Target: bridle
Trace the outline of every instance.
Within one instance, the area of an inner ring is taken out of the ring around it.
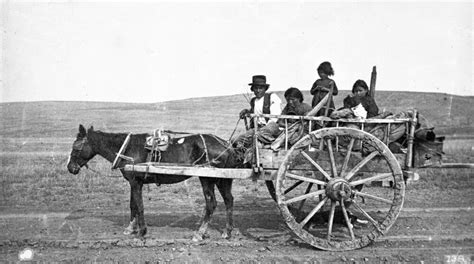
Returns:
[[[71,153],[68,161],[68,165],[72,157],[75,161],[78,159],[82,161],[85,161],[83,165],[82,163],[82,165],[76,162],[76,164],[82,167],[82,166],[86,166],[87,169],[87,160],[86,162],[85,160],[80,157],[80,154],[84,147],[84,146],[88,141],[86,136],[85,136],[80,140],[76,140],[73,144],[73,148],[72,146],[73,151]]]
[[[87,137],[86,136],[81,139],[83,140],[76,140],[73,144],[73,150],[75,150],[82,151],[82,150],[84,146],[87,141]]]

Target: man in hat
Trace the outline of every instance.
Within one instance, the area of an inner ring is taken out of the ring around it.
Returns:
[[[269,86],[266,82],[266,76],[262,75],[256,75],[252,77],[252,81],[249,85],[255,96],[250,100],[250,109],[243,109],[240,113],[240,118],[244,118],[249,114],[264,114],[281,115],[281,99],[275,93],[267,93]],[[259,117],[257,121],[258,129],[257,135],[259,140],[264,143],[271,143],[280,132],[277,122],[279,118],[269,118]],[[234,140],[234,146],[247,148],[251,145],[255,127],[253,121],[249,123],[251,129],[240,135]]]

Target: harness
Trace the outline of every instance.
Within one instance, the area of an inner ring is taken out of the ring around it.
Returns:
[[[79,141],[80,140],[76,140],[73,144],[72,149],[76,151],[73,151],[68,158],[67,164],[69,164],[70,161],[72,157],[76,158],[77,157],[79,152],[82,151],[82,150],[84,146],[87,141],[87,137],[85,136]],[[87,166],[87,162],[85,165]]]
[[[200,136],[203,143],[204,149],[204,151],[201,156],[197,160],[193,162],[193,165],[196,165],[205,155],[207,163],[208,164],[210,164],[209,159],[209,155],[206,142],[202,134],[199,134],[199,136]]]
[[[146,141],[145,146],[146,149],[150,150],[150,151],[147,157],[147,162],[160,162],[161,160],[161,152],[167,150],[169,146],[170,142],[170,135],[166,133],[159,129],[156,129],[150,137],[147,137]]]
[[[194,134],[179,132],[174,132],[166,130],[155,130],[150,137],[147,138],[144,147],[150,150],[150,152],[147,157],[147,162],[161,162],[161,154],[163,151],[167,151],[170,144],[180,144],[184,143],[187,137],[194,135],[199,135],[203,145],[203,152],[200,157],[193,161],[190,165],[197,166],[212,166],[220,163],[219,158],[225,153],[230,150],[233,151],[232,146],[228,142],[213,135],[208,134],[208,136],[215,138],[218,143],[226,148],[215,157],[211,159],[205,136],[202,134]],[[131,157],[122,154],[126,152],[132,133],[129,133],[125,139],[118,153],[109,153],[114,161],[112,165],[112,169],[117,169],[120,159],[124,159],[134,164],[135,160]],[[71,158],[76,158],[83,149],[88,140],[86,136],[77,140],[73,144],[73,151],[69,157],[68,164]],[[205,159],[205,163],[197,164],[204,159]],[[83,166],[85,166],[89,169],[86,162]],[[148,175],[148,172],[145,173],[145,179]]]
[[[183,144],[188,136],[197,135],[183,132],[172,132],[174,131],[156,129],[146,140],[145,148],[150,151],[147,157],[147,162],[161,162],[162,152],[167,151],[170,145],[175,144]],[[203,134],[197,134],[199,135],[203,144],[203,152],[199,158],[192,162],[192,165],[211,165],[219,163],[218,159],[226,152],[230,149],[223,141],[213,135],[209,135],[216,138],[219,143],[227,148],[216,157],[211,160],[209,153],[207,143]],[[197,164],[203,160],[204,158],[206,163],[202,164]]]
[[[73,145],[72,149],[75,150],[82,151],[82,150],[84,146],[87,141],[87,137],[85,136],[79,141],[75,141],[73,144]]]

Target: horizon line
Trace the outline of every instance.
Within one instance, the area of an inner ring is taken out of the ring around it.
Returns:
[[[87,103],[85,102],[104,103],[115,103],[138,104],[153,104],[170,102],[183,101],[187,100],[209,98],[220,97],[224,97],[239,96],[243,93],[236,93],[238,94],[224,95],[207,96],[197,97],[192,97],[179,99],[175,99],[163,101],[149,102],[138,102],[116,101],[92,100],[63,100],[59,99],[45,100],[36,100],[14,101],[1,101],[0,104],[17,103],[24,103],[47,102],[82,102]],[[435,94],[439,94],[452,96],[463,97],[474,97],[474,95],[461,95],[453,94],[442,92],[434,92],[412,91],[397,91],[381,90],[377,92],[402,93],[416,93]],[[284,92],[284,90],[278,90],[272,92]],[[350,90],[342,89],[341,91],[352,91]],[[308,90],[300,90],[303,91],[310,91]]]

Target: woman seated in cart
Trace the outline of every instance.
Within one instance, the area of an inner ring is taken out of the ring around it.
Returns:
[[[303,122],[296,124],[294,123],[299,121],[296,119],[290,119],[280,118],[278,122],[280,129],[285,131],[271,144],[271,148],[276,151],[283,145],[285,141],[286,136],[290,145],[291,145],[297,142],[308,131],[307,122]],[[294,87],[291,87],[285,91],[284,95],[287,103],[281,114],[284,115],[291,115],[304,116],[313,109],[309,104],[303,103],[304,99],[303,95],[299,89]],[[286,129],[288,129],[288,135],[286,135]]]
[[[374,117],[378,115],[379,109],[374,99],[369,94],[369,90],[368,86],[365,81],[358,79],[353,85],[352,90],[352,94],[347,96],[343,101],[343,107],[336,111],[329,116],[336,119],[341,118],[352,118],[357,117],[365,119]]]
[[[330,117],[334,119],[347,118],[365,118],[388,119],[411,118],[413,117],[413,111],[405,111],[395,114],[388,112],[379,113],[379,109],[374,99],[368,93],[368,87],[365,81],[361,80],[357,80],[354,84],[352,90],[352,94],[347,96],[343,102],[343,107],[332,113]],[[386,132],[387,126],[378,124],[365,124],[364,130],[390,145],[389,145],[393,153],[402,152],[402,145],[396,142],[402,140],[406,133],[406,124],[394,124],[390,126],[390,131]],[[433,128],[422,115],[417,114],[417,130],[421,133],[416,133],[416,137],[429,141],[433,141],[435,138]],[[345,126],[359,128],[359,125],[353,124],[345,124]]]
[[[302,92],[298,88],[292,87],[285,91],[284,96],[286,100],[287,104],[282,111],[281,115],[294,115],[303,116],[313,109],[309,104],[303,102],[304,98]],[[278,124],[283,127],[285,123],[284,119],[279,119]],[[291,123],[297,120],[291,119],[287,121]]]

